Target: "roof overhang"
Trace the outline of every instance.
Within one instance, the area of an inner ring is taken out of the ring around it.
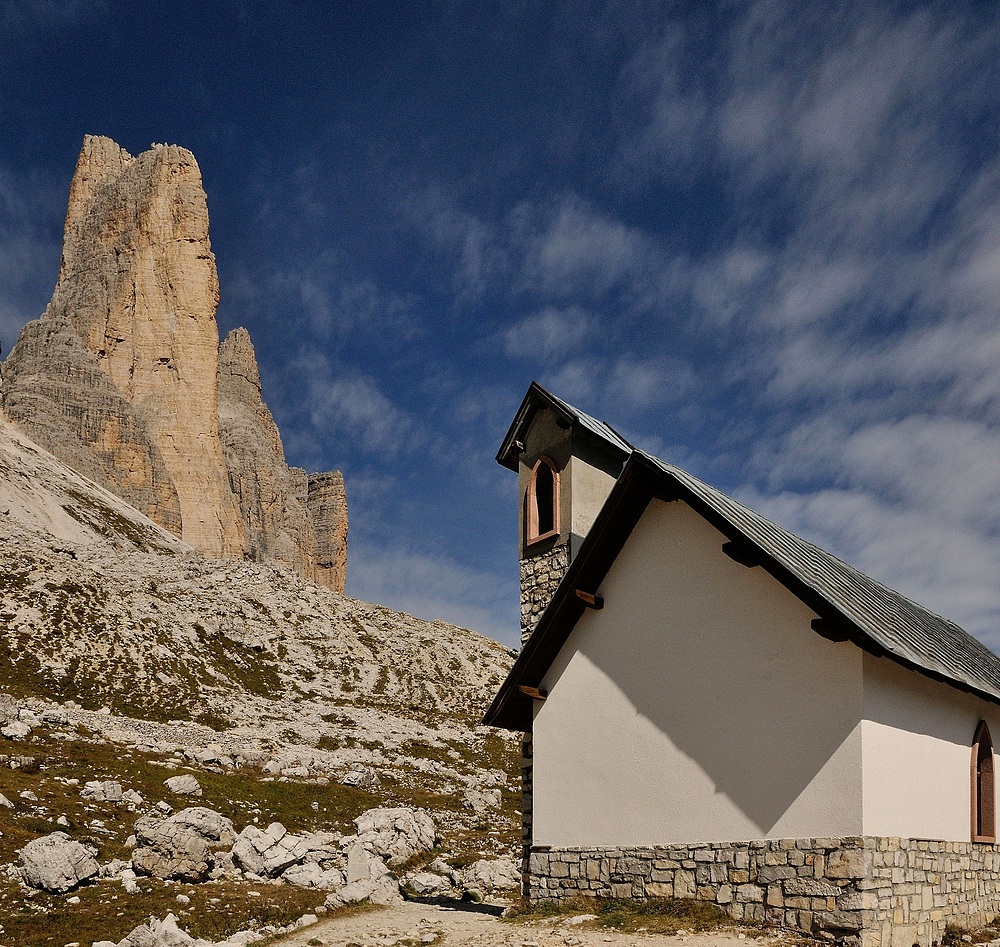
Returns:
[[[651,500],[684,502],[725,536],[726,553],[745,565],[763,568],[819,616],[812,623],[812,631],[833,641],[849,641],[876,657],[886,657],[921,674],[991,702],[1000,704],[1000,691],[982,680],[983,687],[959,674],[923,664],[919,655],[901,653],[878,639],[820,591],[810,585],[738,525],[718,511],[680,477],[665,469],[659,461],[637,450],[630,457],[622,473],[533,632],[483,718],[484,724],[522,732],[531,728],[533,698],[520,689],[536,690],[588,605],[577,594],[577,590],[594,596]]]

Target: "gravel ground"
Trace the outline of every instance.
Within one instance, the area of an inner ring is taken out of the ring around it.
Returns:
[[[498,917],[504,906],[456,902],[453,906],[408,902],[400,905],[350,917],[324,920],[275,941],[281,947],[432,947],[439,944],[447,947],[591,947],[746,947],[748,941],[760,947],[788,947],[800,941],[783,932],[756,933],[736,930],[672,935],[615,932],[604,929],[586,929],[563,918],[525,923],[504,922]]]

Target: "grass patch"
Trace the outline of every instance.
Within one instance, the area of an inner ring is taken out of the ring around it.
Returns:
[[[653,898],[642,901],[619,899],[581,898],[532,902],[522,899],[505,912],[504,919],[514,922],[534,921],[588,914],[596,915],[595,919],[581,926],[612,929],[624,932],[643,932],[675,934],[682,929],[691,932],[716,930],[736,924],[721,908],[712,903],[687,899],[665,898]]]
[[[200,643],[207,653],[212,666],[247,691],[258,696],[270,697],[281,692],[282,686],[276,663],[268,656],[258,653],[248,646],[229,638],[220,629],[212,632],[197,622],[192,626]],[[255,601],[247,599],[254,604],[260,606]]]
[[[119,882],[105,881],[83,886],[73,893],[81,899],[78,904],[69,904],[66,895],[51,895],[40,892],[26,899],[17,885],[6,881],[0,882],[0,916],[3,920],[0,942],[23,945],[63,945],[71,941],[89,943],[104,939],[116,942],[151,916],[163,918],[169,911],[177,915],[179,926],[193,936],[214,941],[224,939],[241,930],[270,924],[286,925],[321,905],[327,893],[274,884],[247,885],[229,882],[191,885],[164,882],[143,878],[140,882],[141,893],[127,895]],[[177,903],[178,893],[190,898],[190,904]]]
[[[187,806],[206,806],[230,818],[238,831],[254,821],[263,826],[280,821],[291,833],[331,830],[343,832],[353,831],[352,818],[380,803],[378,797],[366,791],[333,783],[326,785],[294,781],[263,781],[256,773],[243,770],[216,773],[185,766],[169,771],[146,755],[109,743],[58,740],[38,730],[19,750],[41,762],[35,770],[0,768],[0,791],[14,802],[16,808],[6,817],[0,844],[0,863],[16,861],[15,851],[32,838],[56,830],[55,818],[64,814],[71,825],[64,830],[77,839],[98,845],[102,863],[114,857],[129,858],[129,852],[123,845],[140,813],[131,812],[122,805],[83,799],[79,792],[86,780],[118,780],[124,789],[136,789],[145,801],[144,812],[163,798],[178,810]],[[163,784],[166,777],[186,772],[195,775],[204,791],[202,797],[185,797],[172,795]],[[38,797],[38,803],[25,802],[18,793],[31,789]],[[67,784],[66,780],[79,779],[77,787]]]

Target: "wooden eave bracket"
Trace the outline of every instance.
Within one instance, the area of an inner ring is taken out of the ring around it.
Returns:
[[[722,550],[727,556],[743,566],[750,568],[761,566],[761,561],[758,552],[744,544],[731,541],[727,541],[722,545]]]
[[[525,685],[519,685],[518,690],[523,694],[533,699],[543,701],[548,697],[548,692],[537,688]]]
[[[850,640],[850,636],[845,629],[839,628],[827,620],[822,618],[817,618],[812,620],[811,625],[812,630],[824,638],[833,642],[842,642]]]
[[[576,589],[575,592],[576,597],[583,601],[587,607],[598,611],[604,607],[604,601],[603,597],[594,595],[586,592],[580,589]]]

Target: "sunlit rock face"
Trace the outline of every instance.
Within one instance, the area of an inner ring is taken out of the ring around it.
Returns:
[[[317,554],[328,560],[329,524],[324,523],[321,543],[311,521],[306,475],[287,468],[278,431],[261,395],[256,359],[246,331],[238,329],[220,350],[216,313],[219,297],[218,275],[210,243],[207,202],[197,162],[190,150],[159,144],[134,158],[108,138],[88,136],[84,141],[70,190],[59,279],[43,317],[27,326],[5,364],[2,386],[4,412],[40,444],[81,472],[115,492],[195,548],[215,557],[279,561],[342,591],[345,569],[318,568]],[[332,532],[342,536],[346,558],[346,502],[341,488],[343,516]]]

